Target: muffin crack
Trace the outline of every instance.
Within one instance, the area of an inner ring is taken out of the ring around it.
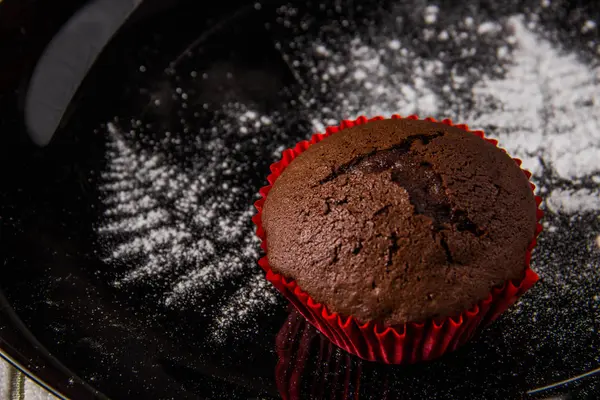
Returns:
[[[440,131],[430,134],[417,134],[406,137],[402,142],[384,150],[372,151],[355,158],[333,170],[329,175],[320,181],[321,185],[334,180],[345,174],[374,174],[389,173],[389,179],[406,190],[415,215],[423,215],[432,221],[432,231],[435,237],[441,232],[453,226],[458,232],[468,232],[477,237],[482,236],[485,232],[474,223],[468,216],[466,212],[453,206],[446,191],[441,175],[435,171],[432,164],[423,158],[424,148],[436,138],[444,136],[445,132]],[[442,234],[439,239],[439,244],[442,248],[449,264],[460,264],[453,256],[448,243],[446,235]],[[397,238],[388,237],[391,243],[386,253],[386,268],[391,265],[394,253],[397,252]],[[373,213],[373,217],[384,216],[390,212],[392,204],[387,203]],[[344,203],[339,201],[335,202],[326,201],[326,212],[330,211],[333,205],[337,206]]]
[[[436,138],[443,136],[445,132],[437,132],[426,136],[422,134],[408,136],[404,141],[388,149],[369,153],[356,158],[350,162],[341,166],[320,183],[326,182],[345,173],[352,173],[375,174],[389,171],[391,181],[405,189],[409,196],[409,201],[413,206],[415,214],[425,216],[432,220],[434,231],[438,232],[452,224],[459,231],[469,232],[477,237],[481,236],[485,233],[470,219],[465,211],[453,207],[447,193],[440,174],[433,170],[433,165],[422,157],[422,147],[414,152],[413,145],[418,141],[424,147]],[[374,216],[387,213],[392,205],[388,204],[374,212]]]
[[[452,265],[453,264],[464,265],[463,263],[457,260],[455,260],[449,247],[446,235],[442,232],[438,231],[434,231],[434,241],[437,234],[438,233],[440,233],[440,240],[439,242],[444,252],[447,263]]]
[[[386,267],[386,272],[389,272],[389,267],[392,266],[393,262],[393,258],[400,248],[398,244],[398,240],[399,238],[395,232],[392,232],[388,239],[389,243],[387,252]]]
[[[410,152],[413,143],[420,141],[423,145],[427,145],[435,138],[443,136],[445,133],[440,131],[432,134],[420,134],[408,136],[401,142],[389,148],[382,150],[374,150],[354,158],[350,161],[339,166],[333,169],[331,173],[319,181],[321,185],[334,180],[340,176],[352,172],[357,166],[362,165],[364,168],[365,161],[369,164],[369,159],[376,162],[370,166],[371,172],[380,172],[392,167],[385,162],[392,158]],[[387,157],[387,155],[392,155],[392,157]]]

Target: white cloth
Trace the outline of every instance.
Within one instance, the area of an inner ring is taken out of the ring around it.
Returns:
[[[16,370],[2,359],[0,359],[0,400],[56,400],[56,397],[52,395],[35,383],[27,378],[21,373]]]

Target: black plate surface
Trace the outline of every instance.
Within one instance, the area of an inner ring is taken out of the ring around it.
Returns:
[[[506,2],[476,1],[439,5],[416,0],[396,2],[301,2],[294,4],[182,2],[126,26],[111,42],[86,79],[61,128],[47,148],[35,148],[26,137],[17,99],[1,113],[0,151],[0,258],[3,262],[0,284],[0,345],[6,353],[61,392],[70,397],[253,399],[289,398],[434,399],[600,398],[600,327],[600,50],[598,5],[550,1]],[[452,118],[479,126],[532,169],[547,215],[532,265],[542,280],[512,309],[463,349],[433,362],[407,367],[390,367],[363,362],[331,346],[309,326],[265,283],[256,262],[260,254],[250,221],[257,192],[282,149],[343,118],[393,113]]]

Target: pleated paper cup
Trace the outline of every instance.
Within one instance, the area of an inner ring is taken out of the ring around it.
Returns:
[[[345,316],[329,311],[326,304],[318,303],[293,280],[288,279],[271,269],[267,256],[260,258],[259,265],[266,271],[266,277],[297,309],[304,317],[333,343],[348,352],[366,360],[392,364],[407,364],[434,359],[458,348],[470,339],[481,329],[493,321],[511,306],[515,301],[535,284],[539,277],[530,267],[531,250],[536,246],[536,239],[542,229],[539,221],[544,214],[539,208],[542,199],[536,195],[537,213],[537,227],[534,238],[527,249],[524,277],[519,281],[510,280],[499,286],[492,289],[486,298],[459,314],[442,320],[437,319],[386,326],[370,321],[361,323],[352,316]],[[257,234],[262,241],[261,248],[268,253],[266,235],[262,225],[262,211],[264,203],[274,183],[289,164],[310,146],[344,129],[382,119],[378,116],[372,118],[360,117],[355,120],[344,120],[340,125],[327,128],[325,132],[316,134],[308,141],[301,141],[294,147],[283,152],[281,160],[271,165],[271,173],[267,178],[269,184],[259,190],[261,197],[255,204],[258,213],[252,218],[257,227]],[[485,137],[483,131],[471,131],[466,124],[454,124],[450,119],[444,119],[441,123],[455,127],[475,135],[497,146],[497,141]],[[405,118],[415,120],[419,119],[415,114]],[[524,175],[529,179],[532,173],[523,170]],[[391,119],[402,119],[400,115],[393,115]],[[514,159],[519,168],[521,164],[520,159]],[[432,118],[426,118],[426,121],[439,122]],[[530,182],[532,190],[536,187]]]

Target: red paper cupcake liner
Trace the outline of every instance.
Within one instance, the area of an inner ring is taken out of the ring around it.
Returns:
[[[336,345],[350,353],[367,360],[393,364],[406,364],[435,359],[447,352],[453,351],[473,337],[478,330],[492,322],[515,302],[518,298],[535,284],[539,277],[530,267],[531,250],[536,246],[536,239],[542,229],[539,221],[544,213],[538,208],[542,198],[535,195],[537,210],[537,227],[534,238],[528,248],[526,256],[526,268],[524,278],[520,281],[507,281],[500,287],[493,288],[488,297],[480,301],[476,305],[457,316],[447,318],[440,322],[431,319],[420,323],[413,322],[387,327],[371,322],[361,324],[353,316],[344,317],[336,313],[331,313],[324,304],[317,303],[292,280],[287,279],[270,268],[266,255],[259,260],[259,264],[266,272],[266,277],[298,310],[306,319]],[[267,178],[269,185],[260,189],[261,198],[254,204],[258,212],[252,219],[257,227],[257,234],[262,241],[261,248],[267,253],[266,235],[262,226],[261,216],[264,203],[273,184],[292,160],[312,145],[344,129],[374,121],[386,119],[380,116],[368,119],[362,116],[355,120],[343,120],[339,126],[327,127],[326,132],[313,135],[310,141],[301,141],[295,147],[284,151],[281,160],[270,166],[271,173]],[[481,130],[471,131],[466,124],[455,124],[449,119],[443,119],[441,123],[458,128],[475,135],[497,146],[497,140],[486,138]],[[419,116],[411,115],[405,119],[417,120]],[[522,170],[528,179],[532,176],[529,171]],[[391,119],[402,119],[401,115],[393,115]],[[432,118],[425,118],[426,121],[439,122]],[[521,160],[515,158],[517,165],[521,166]],[[536,189],[534,184],[530,183],[532,190]]]

